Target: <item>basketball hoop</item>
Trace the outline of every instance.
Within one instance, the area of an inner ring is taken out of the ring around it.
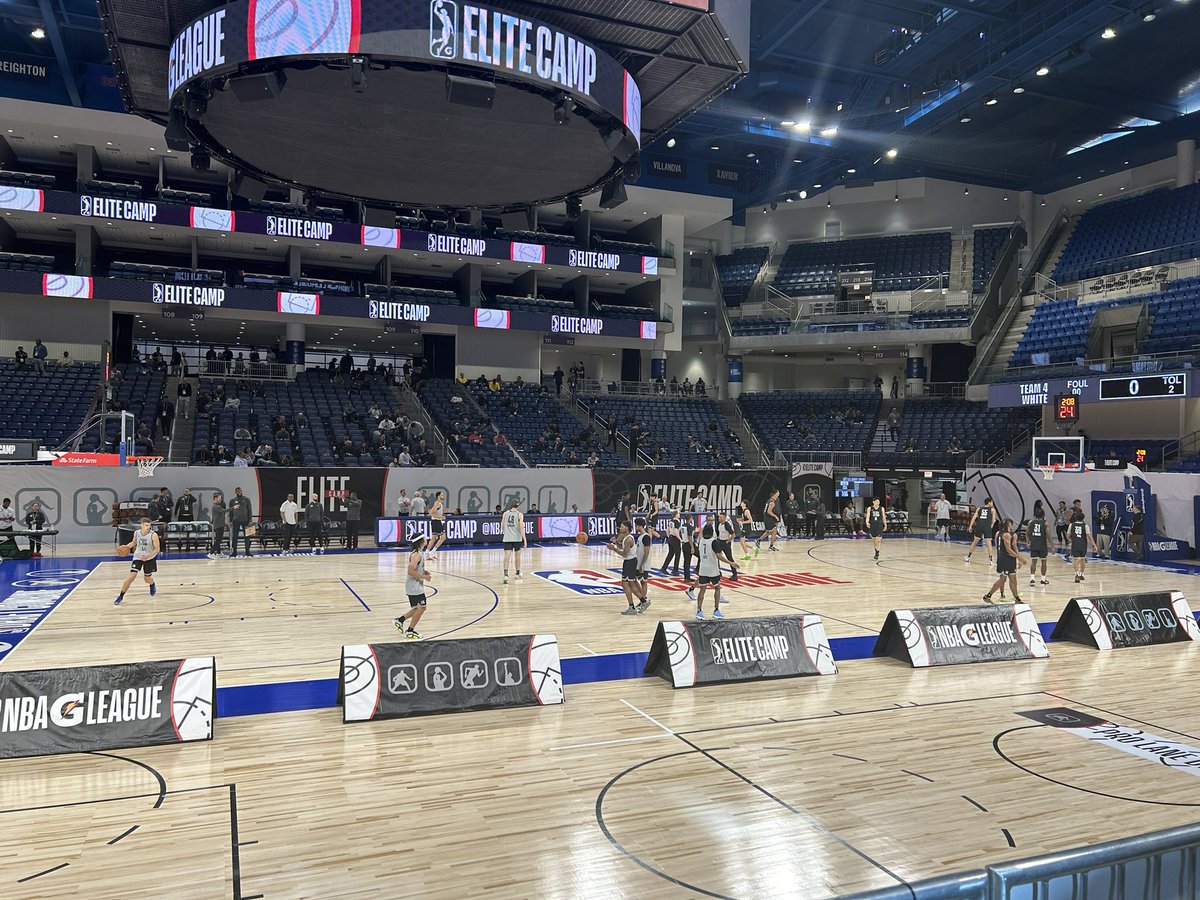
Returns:
[[[131,457],[137,464],[139,478],[148,478],[153,476],[158,466],[164,461],[164,457],[158,456],[145,456],[141,457]]]
[[[1053,480],[1055,473],[1061,468],[1057,465],[1050,465],[1046,466],[1038,466],[1042,473],[1045,480]]]

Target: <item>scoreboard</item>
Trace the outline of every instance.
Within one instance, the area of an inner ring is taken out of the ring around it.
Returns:
[[[1061,425],[1075,425],[1079,419],[1079,396],[1072,394],[1062,394],[1055,397],[1054,415],[1055,421]]]
[[[1128,376],[1101,378],[1099,385],[1099,400],[1124,400],[1166,398],[1182,398],[1187,396],[1187,372],[1174,374],[1144,374]]]

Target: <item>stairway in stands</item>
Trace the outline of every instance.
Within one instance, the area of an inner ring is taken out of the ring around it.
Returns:
[[[189,377],[193,391],[190,406],[190,416],[186,420],[180,416],[178,401],[178,386],[183,379],[173,376],[166,381],[165,396],[175,406],[176,412],[169,448],[165,454],[165,461],[170,464],[190,464],[195,427],[196,403],[199,393],[198,377]]]

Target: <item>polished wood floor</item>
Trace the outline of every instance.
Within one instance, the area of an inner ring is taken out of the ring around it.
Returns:
[[[151,599],[139,578],[120,608],[112,603],[129,565],[116,560],[101,563],[39,629],[5,660],[4,669],[51,667],[69,660],[76,665],[215,654],[221,685],[335,677],[341,644],[394,640],[393,618],[409,608],[403,589],[404,554],[365,552],[295,557],[257,556],[248,560],[166,559],[160,564],[158,597]],[[563,657],[647,650],[658,619],[690,616],[694,611],[679,580],[665,579],[652,588],[650,614],[633,618],[618,615],[625,603],[623,596],[581,594],[534,574],[584,572],[615,581],[619,559],[599,546],[566,545],[532,550],[523,559],[523,581],[503,585],[501,550],[450,551],[439,555],[422,632],[428,637],[556,632]],[[748,616],[810,611],[822,614],[830,637],[876,634],[890,609],[976,603],[997,577],[982,550],[969,565],[963,561],[965,545],[901,538],[885,540],[881,560],[874,562],[870,540],[794,541],[743,564],[741,586],[725,583],[726,615]],[[1159,569],[1097,562],[1088,564],[1088,592],[1175,589],[1191,578]],[[1027,575],[1019,583],[1041,622],[1056,620],[1067,599],[1078,594],[1070,565],[1057,556],[1048,562],[1052,585],[1027,588]],[[814,577],[790,579],[820,583],[752,586],[757,577],[781,574]],[[590,587],[598,582],[567,574],[556,576]],[[666,553],[656,546],[654,561],[660,563]]]
[[[837,676],[676,691],[653,679],[567,686],[566,705],[343,726],[335,709],[221,720],[210,744],[0,762],[0,895],[6,898],[109,897],[241,898],[826,897],[1200,820],[1200,778],[1031,722],[1017,712],[1065,705],[1200,747],[1200,715],[1191,692],[1200,646],[1178,645],[1107,653],[1055,643],[1049,660],[916,670],[887,659],[845,662]],[[366,554],[359,557],[163,562],[160,599],[132,593],[126,607],[111,606],[120,565],[103,563],[6,664],[6,669],[216,652],[224,684],[334,675],[340,642],[389,639],[397,558]],[[891,607],[969,602],[987,587],[986,557],[966,566],[960,546],[891,539],[876,567],[867,542],[797,543],[748,565],[748,572],[809,573],[851,584],[753,589],[735,594],[728,612],[745,616],[796,607],[822,612],[832,635],[868,634]],[[646,649],[656,616],[621,618],[619,597],[583,596],[527,575],[521,585],[499,586],[496,553],[444,553],[425,631],[468,635],[554,629],[567,655]],[[1190,588],[1191,576],[1098,563],[1090,589]],[[1030,595],[1041,621],[1054,619],[1074,587],[1067,565],[1052,560],[1054,583]],[[598,550],[572,548],[542,550],[532,571],[606,567]],[[651,613],[681,615],[689,606],[682,596],[658,590]]]

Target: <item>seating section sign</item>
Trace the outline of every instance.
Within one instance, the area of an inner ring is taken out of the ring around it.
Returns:
[[[212,739],[216,711],[214,657],[194,657],[179,660],[0,673],[0,759],[140,747]]]
[[[344,645],[339,682],[339,701],[343,706],[344,723],[438,713],[510,707],[561,704],[564,696],[557,638],[552,634],[543,634],[442,641],[408,641],[391,644]]]
[[[814,615],[798,615],[695,621],[661,621],[655,634],[643,674],[660,676],[677,688],[725,682],[836,674],[837,669],[821,618]]]
[[[1092,646],[1101,650],[1200,640],[1200,629],[1182,592],[1170,591],[1070,599],[1052,633],[1053,638]]]
[[[875,645],[873,655],[891,657],[909,663],[916,668],[993,661],[1046,658],[1049,654],[1032,610],[1025,604],[987,605],[895,610],[889,612]]]

